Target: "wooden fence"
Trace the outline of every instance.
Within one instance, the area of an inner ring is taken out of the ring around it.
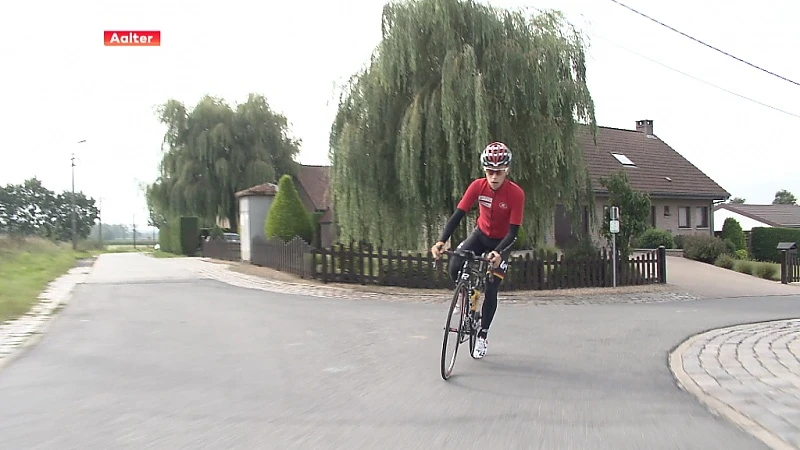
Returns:
[[[404,252],[361,244],[337,245],[329,249],[316,249],[298,238],[286,243],[276,240],[254,239],[251,248],[251,260],[253,264],[295,274],[301,277],[330,282],[436,289],[452,289],[455,285],[447,273],[448,256],[443,256],[438,266],[430,254]],[[579,258],[567,258],[543,251],[523,256],[512,257],[505,277],[500,286],[500,291],[531,290],[545,290],[571,288],[613,287],[611,254],[603,250],[592,256]],[[619,258],[617,268],[617,286],[623,286],[666,283],[666,250],[662,247],[625,260]],[[240,245],[219,240],[203,242],[203,256],[223,260],[240,261]]]
[[[782,250],[780,259],[781,263],[781,283],[786,284],[797,282],[800,282],[800,258],[796,252],[797,251],[792,251]]]
[[[328,249],[314,251],[315,272],[314,277],[324,282],[357,283],[365,285],[371,284],[420,288],[452,289],[454,284],[447,274],[447,256],[441,257],[441,263],[436,268],[431,254],[400,252],[351,243],[348,247],[341,245]],[[541,251],[537,254],[511,258],[505,279],[500,286],[502,291],[525,290],[539,290],[592,287],[613,287],[611,255],[604,250],[591,257],[569,259]],[[666,282],[666,250],[662,247],[625,260],[619,259],[617,269],[617,286],[653,284]]]

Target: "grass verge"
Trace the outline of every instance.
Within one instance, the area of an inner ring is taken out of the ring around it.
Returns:
[[[0,236],[0,323],[14,319],[28,312],[48,283],[62,275],[75,266],[77,260],[93,256],[95,252],[83,248],[73,252],[70,243],[56,243],[40,238],[24,238]]]

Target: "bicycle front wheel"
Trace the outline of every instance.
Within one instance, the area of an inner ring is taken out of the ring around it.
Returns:
[[[465,286],[460,283],[456,288],[448,312],[448,316],[444,330],[441,359],[441,377],[446,380],[450,378],[455,362],[459,347],[465,332],[465,322],[469,308],[468,297],[468,292]],[[452,347],[452,355],[449,356],[448,347]]]

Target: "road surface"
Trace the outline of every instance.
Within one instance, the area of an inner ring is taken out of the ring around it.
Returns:
[[[713,328],[758,320],[792,318],[800,315],[800,298],[783,296],[636,304],[564,306],[500,305],[489,339],[487,358],[475,362],[463,351],[450,381],[442,381],[438,371],[446,304],[309,297],[244,288],[200,278],[181,260],[157,260],[137,254],[102,255],[87,283],[77,287],[72,301],[57,317],[42,340],[0,372],[0,434],[4,448],[439,448],[443,446],[473,448],[612,449],[765,449],[761,442],[710,412],[691,395],[677,388],[667,363],[668,353],[691,334]]]

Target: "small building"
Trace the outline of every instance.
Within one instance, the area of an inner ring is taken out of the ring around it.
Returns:
[[[265,238],[264,226],[267,213],[274,202],[274,198],[277,193],[277,185],[270,183],[263,183],[235,193],[238,202],[239,210],[240,240],[241,260],[251,262],[251,253],[252,239],[255,237]]]

